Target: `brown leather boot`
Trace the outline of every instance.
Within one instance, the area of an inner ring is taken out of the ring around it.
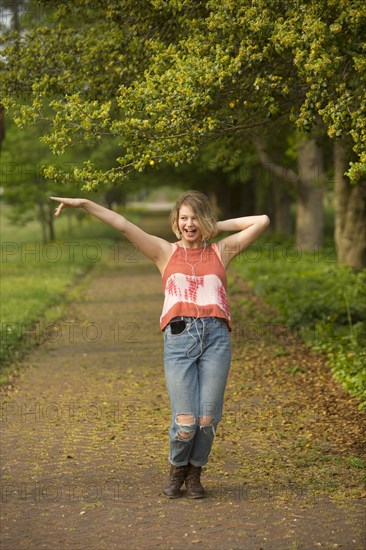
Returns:
[[[187,496],[190,498],[204,498],[206,495],[205,491],[202,485],[201,486],[200,478],[202,470],[201,466],[197,467],[189,463],[188,468],[187,474],[185,479],[185,483],[187,490]]]
[[[181,466],[177,466],[171,465],[169,476],[165,487],[163,491],[164,495],[170,498],[178,498],[182,496],[182,491],[181,493],[180,488],[183,484],[188,470],[188,465]]]

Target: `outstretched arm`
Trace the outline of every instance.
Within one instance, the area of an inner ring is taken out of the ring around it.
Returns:
[[[246,248],[258,238],[264,230],[268,227],[270,220],[267,215],[260,215],[258,216],[250,216],[226,220],[217,222],[217,226],[218,232],[225,231],[234,231],[235,233],[224,238],[217,243],[220,251],[221,257],[226,268],[231,260]]]
[[[85,199],[54,197],[49,198],[60,203],[55,212],[56,217],[60,214],[64,208],[82,208],[93,216],[116,229],[124,234],[128,240],[135,244],[138,248],[146,257],[155,262],[161,271],[171,255],[171,245],[163,239],[147,233],[121,215],[92,201]]]

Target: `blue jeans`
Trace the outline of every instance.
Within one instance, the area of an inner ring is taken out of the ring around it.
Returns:
[[[170,438],[170,463],[176,466],[186,465],[190,463],[196,466],[202,466],[206,464],[211,450],[217,425],[222,418],[223,402],[226,383],[230,367],[231,355],[231,346],[230,335],[225,320],[214,317],[207,317],[196,319],[185,317],[188,324],[181,334],[172,334],[170,324],[166,328],[164,334],[164,366],[166,381],[172,412],[172,420],[169,432]],[[190,415],[189,423],[186,418],[183,424],[179,415]],[[206,425],[200,424],[200,417],[206,417]]]

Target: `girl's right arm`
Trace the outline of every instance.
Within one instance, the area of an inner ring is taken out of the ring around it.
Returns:
[[[147,233],[121,215],[92,201],[85,199],[80,199],[56,197],[50,197],[53,201],[61,202],[54,212],[57,217],[64,208],[80,207],[98,219],[111,226],[125,235],[127,239],[137,246],[140,251],[149,259],[155,262],[160,271],[163,271],[172,253],[172,248],[169,242],[156,236]]]

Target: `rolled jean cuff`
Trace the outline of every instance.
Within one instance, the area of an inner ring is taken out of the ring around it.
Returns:
[[[207,460],[202,463],[199,463],[201,464],[195,462],[190,459],[189,462],[191,464],[196,467],[202,467],[206,465],[208,461],[209,460]]]
[[[169,459],[170,464],[174,466],[179,467],[188,465],[188,464],[187,460],[186,462],[176,463],[171,461],[173,460]]]

